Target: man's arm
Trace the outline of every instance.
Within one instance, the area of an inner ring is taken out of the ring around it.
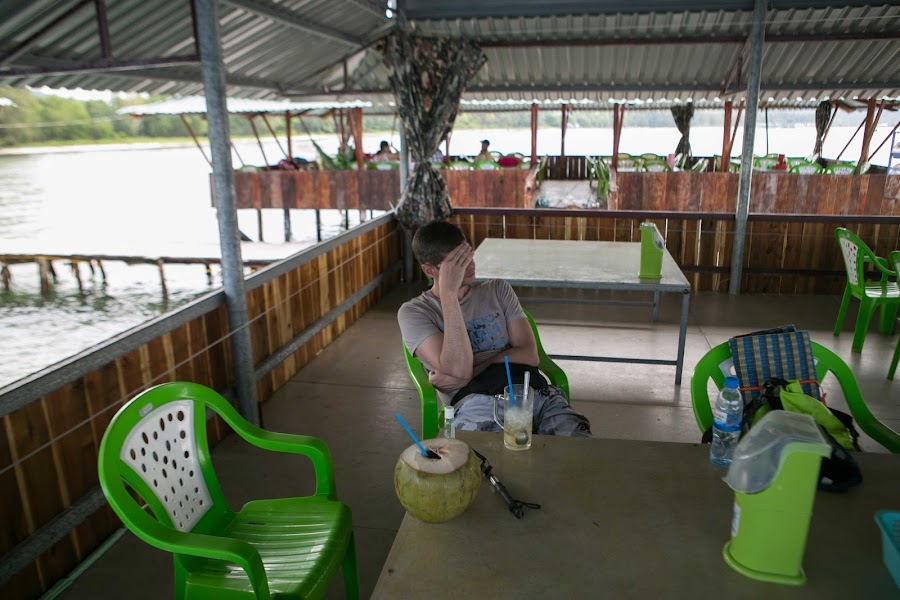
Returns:
[[[523,317],[515,320],[507,324],[510,348],[498,354],[492,358],[491,363],[504,363],[504,356],[508,357],[509,362],[527,365],[535,367],[539,365],[539,360],[536,342],[528,319]]]

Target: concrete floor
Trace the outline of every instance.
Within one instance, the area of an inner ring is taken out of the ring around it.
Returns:
[[[400,287],[384,299],[303,369],[263,407],[266,427],[273,430],[319,436],[329,445],[333,456],[339,497],[352,508],[363,599],[370,596],[404,513],[393,492],[392,473],[397,456],[411,442],[393,417],[396,411],[416,430],[419,426],[419,399],[406,373],[395,314],[401,303],[419,291],[411,287]],[[789,323],[811,331],[812,338],[833,350],[850,365],[874,414],[893,429],[900,431],[900,383],[886,380],[886,371],[898,338],[879,335],[872,326],[862,355],[849,351],[856,314],[852,305],[841,336],[833,337],[831,331],[839,306],[839,297],[758,295],[734,297],[715,294],[696,294],[691,302],[683,385],[674,386],[674,367],[572,362],[560,363],[569,376],[573,405],[591,420],[594,437],[697,443],[700,436],[692,413],[689,384],[693,366],[706,351],[736,334]],[[674,358],[678,336],[679,299],[664,296],[659,323],[650,323],[647,308],[524,303],[538,323],[544,346],[550,353]],[[58,596],[65,600],[129,597],[134,600],[173,598],[172,569],[170,556],[141,542],[128,532]],[[250,499],[310,494],[311,471],[304,459],[258,451],[230,435],[212,452],[226,497],[235,509]],[[826,382],[829,405],[841,407],[841,394]],[[326,597],[343,599],[343,586],[338,576]],[[601,299],[610,295],[564,292],[554,292],[569,297],[583,295]],[[548,293],[527,289],[518,291],[524,297]],[[871,440],[863,449],[879,451]]]

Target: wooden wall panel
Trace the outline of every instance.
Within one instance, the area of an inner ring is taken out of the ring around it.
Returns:
[[[98,485],[96,466],[100,441],[113,415],[128,400],[147,387],[172,380],[191,380],[222,391],[233,384],[227,314],[223,305],[61,387],[34,402],[2,418],[0,433],[0,555],[8,552]],[[251,339],[255,362],[264,360],[342,301],[346,300],[401,258],[402,236],[398,223],[392,221],[347,242],[248,293]],[[121,525],[106,505],[102,507],[0,589],[0,598],[35,598],[55,584]],[[264,401],[332,340],[339,335],[400,280],[397,272],[351,307],[347,314],[326,328],[258,382],[259,400]],[[217,416],[206,425],[211,445],[231,431]],[[239,176],[248,189],[260,181]],[[271,188],[282,180],[270,176],[266,184]],[[351,194],[341,201],[353,204],[355,195]]]

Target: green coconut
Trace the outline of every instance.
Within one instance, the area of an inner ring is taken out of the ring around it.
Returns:
[[[479,462],[466,443],[455,439],[438,438],[423,441],[423,447],[440,455],[438,459],[425,457],[414,444],[401,453],[394,470],[394,485],[397,496],[404,508],[413,516],[422,521],[433,523],[445,522],[462,514],[476,498],[481,484]]]

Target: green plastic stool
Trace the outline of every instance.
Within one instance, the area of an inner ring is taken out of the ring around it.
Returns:
[[[774,411],[763,418],[737,448],[726,481],[735,491],[734,513],[732,523],[732,538],[724,547],[722,552],[725,562],[741,574],[757,580],[792,585],[803,585],[806,579],[802,563],[822,457],[830,456],[831,451],[811,417],[784,411]],[[755,478],[747,475],[748,464],[756,461],[756,465],[771,465],[772,433],[765,439],[767,432],[763,432],[760,452],[752,457],[747,442],[752,442],[750,435],[764,424],[770,425],[776,421],[786,421],[798,435],[789,437],[790,441],[774,451],[780,450],[775,474],[764,490],[753,493],[746,493],[737,489]]]

